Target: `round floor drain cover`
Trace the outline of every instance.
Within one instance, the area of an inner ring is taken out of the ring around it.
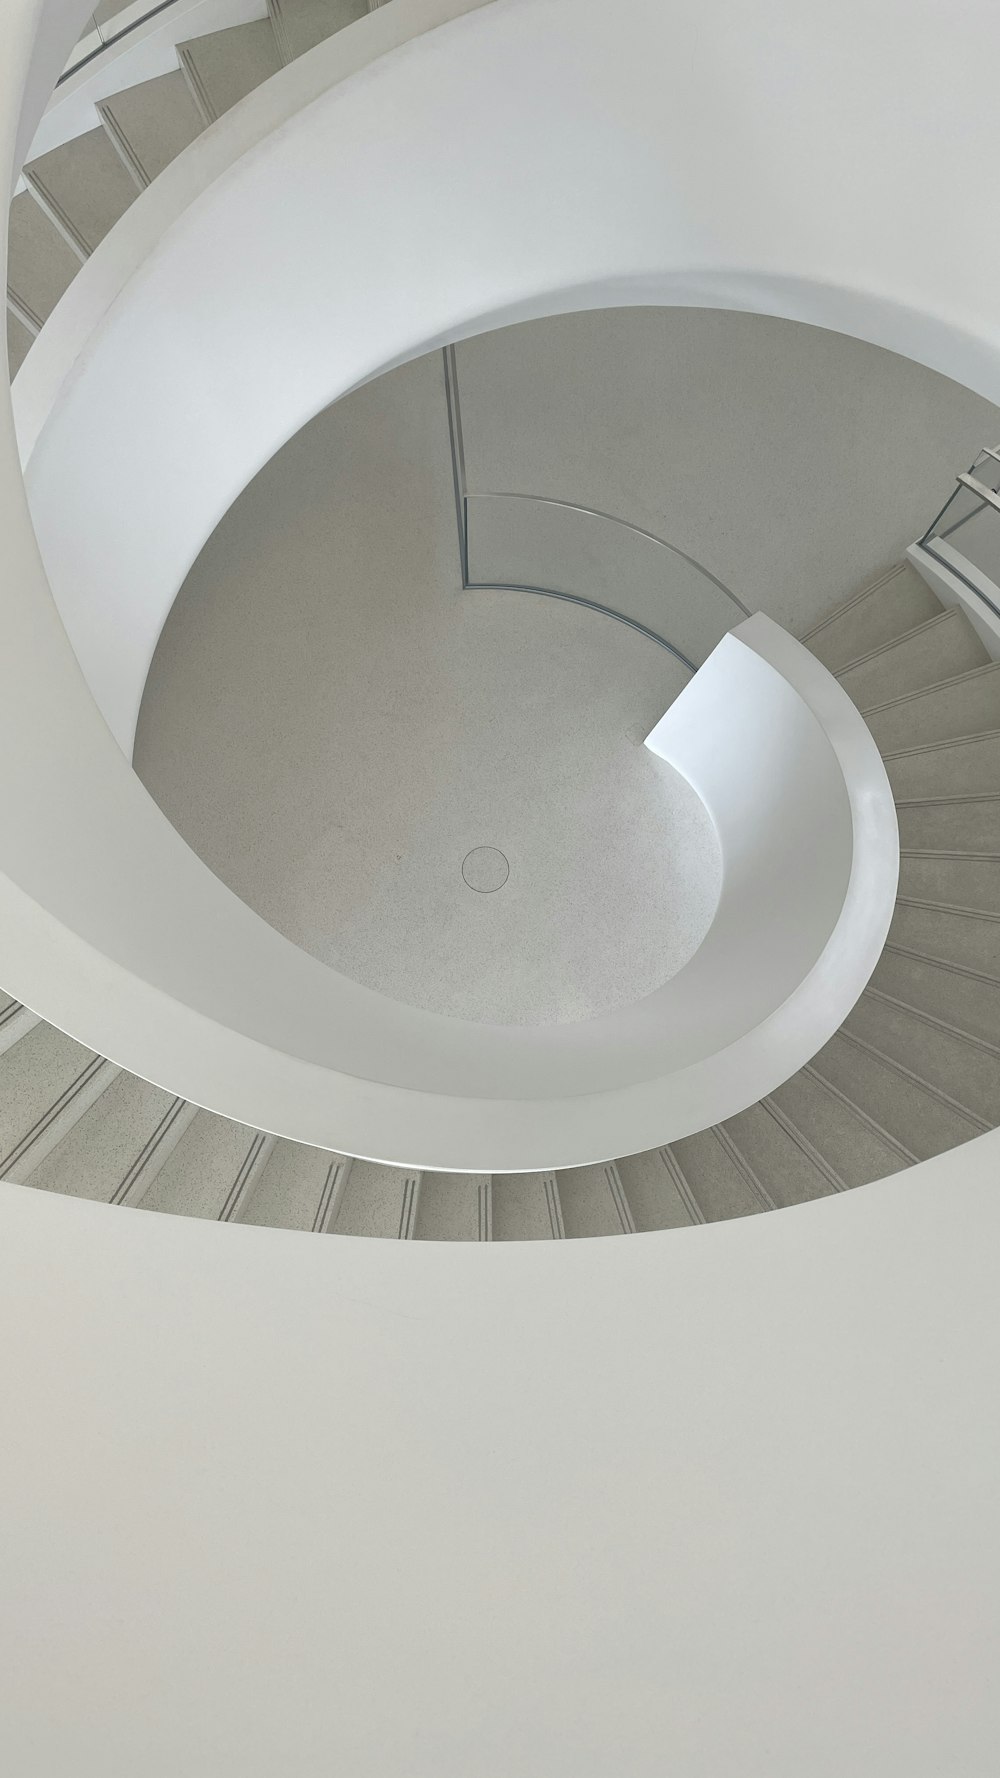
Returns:
[[[466,855],[462,865],[462,874],[467,886],[479,893],[492,893],[504,886],[509,876],[509,864],[504,854],[496,848],[484,846],[475,848]]]

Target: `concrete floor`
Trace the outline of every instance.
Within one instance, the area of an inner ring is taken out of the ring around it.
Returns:
[[[147,683],[135,751],[136,770],[190,844],[240,896],[295,943],[358,980],[410,1003],[464,1018],[512,1023],[579,1019],[641,997],[667,980],[695,950],[712,918],[722,881],[715,831],[690,786],[638,744],[688,678],[667,653],[618,623],[568,605],[523,594],[461,592],[440,355],[391,373],[320,416],[266,467],[221,524],[189,576],[162,636]]]

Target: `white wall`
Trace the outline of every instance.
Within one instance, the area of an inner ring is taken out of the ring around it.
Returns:
[[[992,1137],[932,1163],[895,1180],[770,1216],[640,1238],[488,1247],[385,1243],[206,1225],[0,1187],[0,1328],[5,1459],[0,1480],[0,1565],[4,1574],[0,1703],[6,1767],[20,1778],[266,1778],[350,1773],[350,1778],[663,1778],[993,1778],[1000,1725],[997,1370],[1000,1212]]]

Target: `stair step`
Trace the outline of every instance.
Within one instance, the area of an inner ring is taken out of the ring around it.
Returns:
[[[290,61],[303,54],[355,20],[367,15],[369,8],[366,0],[269,0],[269,11],[283,60]]]
[[[164,1122],[172,1106],[179,1103],[168,1093],[120,1070],[109,1086],[40,1164],[32,1169],[28,1181],[35,1188],[110,1202],[144,1150],[148,1147],[147,1164],[151,1170],[167,1155],[157,1153],[158,1142],[169,1142],[173,1126]]]
[[[986,664],[989,659],[987,651],[963,612],[952,607],[839,672],[838,677],[844,689],[862,711]]]
[[[415,1237],[422,1240],[449,1241],[454,1240],[473,1241],[480,1239],[481,1194],[489,1185],[489,1175],[425,1172],[422,1177]]]
[[[917,746],[887,757],[884,761],[893,792],[899,798],[959,795],[988,795],[995,792],[1000,784],[1000,731],[966,737],[928,747]]]
[[[959,851],[1000,855],[1000,795],[983,798],[965,797],[952,801],[928,801],[897,804],[900,847],[909,851]]]
[[[275,1142],[252,1192],[248,1193],[236,1219],[245,1224],[321,1232],[321,1225],[328,1221],[333,1210],[336,1190],[351,1163],[342,1156],[284,1139]]]
[[[885,950],[873,975],[871,986],[986,1043],[1000,1044],[1000,981],[990,981],[952,969],[946,964],[892,950]]]
[[[525,1173],[492,1176],[492,1237],[494,1241],[561,1238],[563,1232],[557,1184],[553,1173]]]
[[[796,1127],[826,1159],[845,1186],[856,1187],[890,1175],[910,1164],[911,1156],[874,1128],[869,1121],[819,1077],[805,1070],[801,1070],[769,1096]]]
[[[39,1017],[15,1001],[11,1001],[0,1015],[0,1056],[18,1042],[31,1030],[40,1023]]]
[[[147,185],[201,133],[205,126],[183,71],[176,70],[127,88],[102,101],[98,106],[104,125],[116,144],[118,152],[131,168],[139,183]]]
[[[721,1126],[735,1144],[741,1157],[777,1207],[786,1207],[831,1194],[843,1183],[827,1176],[802,1139],[802,1132],[782,1125],[766,1101],[750,1107]]]
[[[981,1133],[982,1125],[933,1095],[923,1085],[900,1072],[873,1050],[853,1044],[844,1031],[833,1038],[814,1058],[811,1067],[921,1161],[961,1144]]]
[[[127,168],[102,126],[75,137],[25,166],[25,178],[56,224],[84,255],[91,253],[137,197],[141,185]]]
[[[728,1146],[716,1130],[708,1130],[669,1145],[666,1152],[673,1160],[701,1220],[709,1222],[758,1213],[767,1208]]]
[[[568,1238],[611,1235],[634,1232],[634,1225],[614,1164],[605,1164],[560,1170],[557,1179],[564,1230]]]
[[[28,320],[37,328],[41,327],[80,268],[81,258],[66,242],[30,192],[25,191],[13,198],[9,210],[7,289]]]
[[[900,853],[898,894],[906,899],[987,913],[1000,913],[1000,858],[981,858],[960,855]]]
[[[990,731],[1000,727],[1000,665],[992,663],[865,712],[867,724],[880,750],[884,752]]]
[[[657,1149],[619,1159],[616,1168],[636,1229],[644,1231],[691,1226],[692,1218],[661,1152]]]
[[[35,337],[25,324],[8,308],[6,317],[8,374],[9,381],[13,382],[25,359]]]
[[[932,618],[943,609],[941,603],[909,563],[904,563],[866,588],[845,600],[803,639],[815,657],[834,672]]]
[[[337,1235],[369,1236],[394,1239],[411,1237],[419,1205],[420,1173],[361,1160],[355,1160],[348,1174],[333,1228]]]
[[[257,1131],[207,1111],[199,1110],[155,1177],[136,1200],[140,1209],[214,1219],[221,1215],[258,1135]]]
[[[959,1107],[990,1126],[1000,1123],[1000,1058],[929,1022],[915,1011],[886,1000],[866,991],[849,1015],[844,1027],[911,1071],[916,1077],[941,1091]]]
[[[889,934],[889,942],[920,954],[964,967],[1000,980],[1000,922],[952,911],[946,908],[897,902]]]
[[[205,123],[213,122],[279,70],[281,64],[271,22],[265,19],[206,34],[178,45],[178,56],[195,103]]]
[[[102,1063],[93,1053],[43,1021],[38,1021],[15,1043],[0,1056],[0,1177],[10,1177],[10,1170],[44,1132],[68,1093],[86,1093]]]

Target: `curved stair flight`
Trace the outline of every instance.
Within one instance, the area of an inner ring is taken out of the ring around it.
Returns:
[[[898,896],[889,938],[870,984],[834,1038],[779,1090],[726,1122],[669,1146],[598,1165],[541,1174],[478,1176],[404,1171],[274,1138],[186,1103],[97,1057],[11,1000],[0,1005],[0,1176],[26,1185],[143,1209],[325,1233],[439,1240],[559,1239],[672,1228],[778,1209],[882,1178],[1000,1125],[1000,673],[962,612],[944,607],[909,565],[902,565],[840,604],[803,639],[862,709],[885,761],[897,805],[902,852]]]
[[[269,0],[267,16],[181,41],[176,45],[176,70],[131,85],[96,103],[100,124],[27,162],[9,211],[7,294],[7,336],[10,377],[14,378],[36,336],[83,263],[143,189],[207,127],[282,67],[382,3],[368,0]],[[119,11],[118,3],[98,9],[98,23]]]

